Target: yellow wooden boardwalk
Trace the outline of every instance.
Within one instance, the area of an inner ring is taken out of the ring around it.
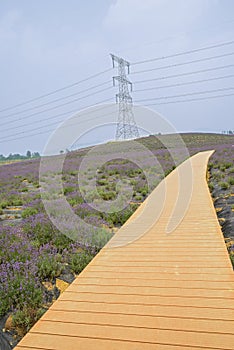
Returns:
[[[20,350],[37,350],[41,349],[56,350],[126,350],[159,350],[225,349],[234,350],[234,275],[206,181],[206,165],[211,152],[202,152],[191,158],[194,175],[191,201],[185,216],[174,232],[166,234],[167,223],[175,202],[178,189],[177,169],[165,179],[167,191],[164,208],[158,221],[148,230],[149,219],[157,215],[161,198],[160,186],[156,188],[127,224],[122,227],[113,239],[112,246],[106,246],[101,251],[23,339],[15,349]],[[125,237],[131,240],[133,235],[146,233],[130,244],[124,245]],[[182,184],[186,182],[186,162],[180,166],[182,170]]]

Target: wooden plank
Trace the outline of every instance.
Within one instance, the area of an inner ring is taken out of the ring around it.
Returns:
[[[156,280],[185,281],[205,281],[208,283],[214,281],[222,282],[224,281],[229,282],[233,282],[233,273],[225,274],[195,274],[191,273],[177,274],[172,273],[164,274],[157,274],[150,272],[146,272],[142,273],[138,272],[137,274],[134,272],[127,272],[121,271],[123,272],[116,272],[114,275],[115,278],[121,278],[131,280],[131,279]],[[113,274],[111,272],[105,271],[98,272],[92,271],[87,270],[85,275],[79,275],[79,282],[84,278],[104,278],[102,279],[109,278],[113,278]],[[188,285],[188,283],[185,284]],[[76,279],[74,282],[75,283]]]
[[[110,325],[104,326],[88,324],[88,325],[70,323],[66,324],[59,322],[44,321],[39,322],[32,328],[31,333],[43,334],[51,334],[63,336],[70,336],[76,338],[85,337],[85,338],[121,340],[155,344],[168,344],[188,346],[200,346],[223,349],[221,348],[233,350],[234,334],[214,333],[184,331],[164,330],[158,329],[138,328],[115,326]]]
[[[173,304],[173,302],[166,304],[149,304],[137,303],[111,302],[97,301],[87,300],[89,301],[78,300],[74,301],[70,300],[60,300],[52,306],[50,310],[65,311],[73,311],[97,313],[101,312],[134,315],[156,316],[167,317],[188,318],[201,319],[222,320],[233,321],[234,313],[234,308],[228,307],[227,303],[211,305],[201,304],[195,303],[193,299],[190,305],[183,305],[182,299],[180,304]]]
[[[151,350],[192,350],[190,346],[178,346],[176,345],[154,344],[129,341],[122,341],[110,339],[101,339],[97,338],[95,339],[64,336],[51,335],[45,334],[37,334],[29,333],[17,348],[17,350],[27,350],[31,349],[36,350],[42,349],[47,350],[87,350],[91,349],[100,350],[108,349],[109,350],[140,350],[144,349]],[[196,347],[196,350],[204,350],[204,347]],[[23,343],[28,344],[23,347]],[[216,350],[216,348],[211,349]]]
[[[129,315],[123,314],[105,313],[101,312],[97,313],[76,311],[73,312],[65,311],[50,310],[45,319],[52,322],[60,322],[66,324],[68,320],[72,317],[72,322],[76,324],[111,325],[119,326],[158,329],[182,330],[187,331],[207,332],[231,334],[233,333],[234,325],[234,321],[198,319],[189,318],[173,317],[146,316],[144,315],[132,315],[129,319]]]
[[[126,286],[135,287],[144,284],[145,287],[169,288],[175,289],[179,288],[188,289],[213,289],[218,290],[216,289],[224,290],[224,286],[222,281],[206,281],[205,286],[203,281],[197,281],[192,280],[186,285],[184,280],[169,280],[171,279],[164,280],[160,280],[154,279],[150,280],[145,278],[138,279],[132,278],[123,278],[123,275],[119,278],[115,277],[114,279],[110,274],[109,277],[102,278],[88,277],[82,277],[78,280],[74,281],[74,285],[98,285],[102,286],[106,285],[117,286]],[[230,289],[230,291],[233,287],[233,283],[229,282],[230,283],[226,283],[225,288]]]
[[[234,306],[233,299],[219,298],[205,298],[200,296],[188,297],[187,298],[182,295],[174,296],[167,296],[163,294],[159,295],[135,294],[103,293],[92,293],[70,292],[68,291],[61,296],[60,300],[83,301],[90,302],[103,302],[124,303],[144,305],[171,305],[188,306],[211,307],[229,308],[234,310]]]

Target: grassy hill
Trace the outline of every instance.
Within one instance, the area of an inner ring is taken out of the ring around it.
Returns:
[[[203,150],[216,150],[209,163],[209,184],[231,257],[234,252],[233,214],[234,210],[233,194],[234,182],[234,161],[233,154],[234,136],[217,134],[188,133],[179,135],[159,135],[140,138],[136,143],[129,141],[108,143],[97,148],[91,147],[48,158],[43,173],[39,178],[40,158],[0,166],[0,318],[3,324],[9,316],[13,318],[10,334],[17,333],[20,337],[26,332],[60,294],[61,290],[75,278],[115,232],[130,216],[158,183],[181,162],[191,155]],[[61,216],[63,224],[62,234],[48,216],[48,210],[53,218]],[[45,210],[40,191],[42,185],[44,201],[53,200],[57,205],[57,209],[52,208]],[[69,203],[69,207],[74,216],[71,220],[66,220],[66,209],[60,205],[62,199]],[[61,172],[57,168],[57,162],[62,161],[65,156]],[[86,168],[80,169],[85,159],[88,160]],[[79,225],[74,221],[76,217],[80,218]],[[44,189],[48,185],[48,194]],[[119,198],[119,205],[114,203]]]

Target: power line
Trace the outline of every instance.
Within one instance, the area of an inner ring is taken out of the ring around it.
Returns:
[[[169,87],[173,87],[190,84],[197,83],[214,80],[223,79],[228,77],[232,77],[234,75],[230,75],[228,76],[220,77],[195,81],[183,83],[169,85],[165,86],[155,87],[137,90],[135,92],[141,91],[145,91],[150,90],[164,88]],[[20,127],[22,127],[27,126],[32,124],[33,125],[36,123],[40,123],[41,121],[40,119],[38,122],[38,120],[31,123],[24,124],[19,126],[14,126],[13,128],[9,128],[1,130],[3,132],[11,130],[17,129]],[[47,118],[47,120],[50,119],[54,119],[61,116],[66,115],[69,113],[72,113],[77,111],[77,109],[74,109],[67,112],[58,114],[57,114],[54,116]],[[32,116],[32,115],[21,118],[20,117],[17,121],[25,119],[27,119]],[[112,99],[108,99],[100,102],[100,103],[107,102],[105,101],[109,101]],[[5,125],[14,122],[15,122],[15,120],[8,123],[2,124]],[[183,73],[186,74],[190,74],[195,72],[190,72],[188,73]],[[39,112],[41,113],[47,111],[46,109],[45,111]],[[223,68],[224,66],[222,67],[215,67],[218,68]],[[85,108],[89,107],[88,105],[87,107],[83,107]],[[35,114],[34,112],[33,117]],[[171,96],[167,97],[170,98],[170,97]]]
[[[152,81],[156,81],[161,80],[173,78],[190,75],[201,73],[203,73],[217,70],[222,69],[224,69],[234,67],[234,64],[228,64],[230,65],[218,66],[211,68],[199,70],[182,73],[160,77],[149,79],[141,80],[137,80],[133,83],[136,84],[138,84]]]
[[[50,130],[43,131],[41,132],[28,135],[12,139],[2,140],[0,140],[0,143],[3,143],[12,141],[16,141],[20,139],[23,139],[44,134],[47,134],[54,131],[54,129],[50,129]],[[79,124],[89,121],[99,119],[101,117],[94,117],[92,118],[86,119],[83,121],[79,121]],[[113,112],[109,113],[102,115],[101,118],[107,116],[114,114],[116,114],[116,112]],[[77,125],[77,123],[71,123],[73,124],[65,125],[64,128],[66,128]],[[28,131],[24,131],[20,133],[23,134],[28,133]],[[31,131],[33,131],[32,129]],[[12,134],[11,136],[13,136]]]
[[[221,98],[225,97],[234,96],[234,93],[230,93],[232,94],[226,94],[211,96],[198,98],[188,99],[172,101],[162,102],[157,103],[153,103],[145,105],[145,106],[149,106],[164,105],[180,103],[191,102],[204,100],[208,100],[212,99]]]
[[[134,101],[137,102],[142,102],[155,100],[166,99],[182,97],[187,96],[204,94],[217,92],[222,91],[233,90],[234,88],[234,87],[231,87],[227,88],[223,88],[198,92],[189,93],[176,95],[169,96],[165,96],[153,98],[138,100]],[[175,101],[163,102],[150,104],[147,106],[153,105],[157,105],[174,103],[185,102],[194,101],[204,99],[223,97],[227,96],[231,96],[234,94],[227,94],[223,95],[211,96],[208,98],[190,99]],[[63,120],[60,120],[49,124],[47,124],[38,128],[39,127],[30,130],[24,131],[3,137],[4,138],[15,136],[33,131],[36,130],[42,129],[50,126],[55,125],[62,121]],[[96,112],[97,110],[91,111],[83,114],[79,117],[83,117],[86,114],[91,114],[92,112]],[[104,109],[110,106],[105,106],[98,109],[99,110]],[[68,111],[67,113],[63,113],[63,115],[70,113]],[[11,130],[12,129],[8,129],[7,131]],[[103,103],[104,101],[100,102]]]
[[[220,55],[212,56],[203,58],[190,61],[180,63],[172,64],[164,66],[154,68],[138,71],[133,72],[130,74],[136,74],[149,72],[174,67],[186,65],[200,62],[207,61],[214,59],[216,59],[230,56],[234,55],[234,52],[230,52],[232,53],[228,53]]]
[[[232,77],[234,77],[234,75],[229,75],[225,76],[212,78],[194,81],[169,85],[142,89],[138,90],[135,90],[135,92],[145,91],[164,88],[181,86],[186,85],[210,81],[227,78]],[[37,120],[30,123],[27,123],[19,126],[15,126],[11,128],[3,129],[2,128],[1,132],[6,132],[24,127],[26,126],[33,125],[38,124],[36,123],[41,123],[41,120]],[[46,119],[47,120],[51,120],[59,117],[62,116],[76,112],[77,112],[77,109],[74,109],[63,113],[57,114],[53,116]],[[46,124],[45,126],[37,128],[36,130],[47,126],[54,125],[60,122],[62,120],[59,120],[51,124]],[[168,98],[181,97],[181,95],[176,95],[174,96],[170,96],[160,97],[157,99]],[[194,94],[199,94],[211,92],[217,92],[217,90],[212,90],[211,91],[191,93]],[[106,102],[111,100],[113,99],[107,99],[109,100],[101,101],[101,103]],[[14,136],[19,134],[21,133],[17,133],[18,134],[9,135],[5,137]],[[105,106],[100,108],[100,110],[103,109],[107,108],[107,106]],[[90,112],[82,114],[89,114],[93,112],[91,112]],[[218,89],[219,92],[221,90],[219,89]],[[191,94],[187,94],[185,95],[189,95]],[[183,97],[185,94],[182,95]],[[88,108],[89,106],[85,107]],[[29,130],[31,131],[35,130],[33,129],[34,130]],[[155,99],[154,97],[153,100]]]
[[[0,110],[0,113],[9,110],[34,102],[41,99],[52,95],[65,90],[71,88],[89,80],[95,78],[112,70],[112,68],[111,68],[104,70],[88,77],[79,81],[73,83],[47,93],[34,98],[30,99],[18,104]],[[147,60],[135,62],[131,65],[134,65],[160,60],[172,57],[176,57],[182,55],[184,55],[197,52],[206,50],[220,47],[224,46],[231,45],[234,43],[234,41],[228,41],[230,42],[226,42],[209,46],[205,47],[182,52],[170,55],[154,58]],[[101,84],[97,86],[101,86],[103,84]],[[89,89],[82,91],[88,91]],[[136,73],[131,73],[134,74],[139,72],[134,72]]]
[[[65,90],[73,87],[92,79],[102,75],[112,70],[112,68],[110,68],[105,70],[104,70],[97,73],[79,81],[73,83],[47,93],[31,99],[25,101],[15,105],[0,110],[0,113],[18,107],[34,102],[41,99],[52,95]]]
[[[39,114],[54,110],[59,108],[81,100],[84,98],[91,96],[95,95],[94,94],[90,94],[80,98],[74,99],[65,103],[49,108],[43,110],[38,112],[33,113],[23,117],[9,121],[9,122],[1,124],[2,126],[14,123],[18,121],[27,119]],[[111,88],[105,88],[107,89],[103,89],[97,92],[98,93],[102,92],[106,90],[108,90]],[[104,102],[106,101],[105,99]]]
[[[2,137],[1,136],[1,140],[8,139],[6,138],[15,136],[19,135],[27,133],[25,132],[30,132],[38,130],[45,128],[49,128],[48,127],[53,125],[57,125],[62,122],[64,121],[64,119],[60,119],[60,120],[38,127],[25,131],[23,131],[9,135]]]
[[[55,130],[53,129],[48,130],[43,132],[36,133],[29,135],[28,135],[21,137],[13,139],[9,139],[1,141],[0,139],[0,144],[3,143],[14,141],[16,141],[21,139],[30,138],[28,137],[38,136],[43,134],[47,134]]]
[[[112,68],[106,70],[93,75],[87,78],[40,96],[7,108],[0,110],[2,112],[16,108],[44,98],[73,87],[77,85],[99,76],[112,70]],[[85,92],[107,84],[110,82],[104,82],[69,95],[58,98],[23,110],[18,112],[12,113],[2,117],[3,118],[7,118],[46,106],[51,104]],[[4,123],[7,125],[22,120],[27,119],[36,115],[56,109],[105,91],[110,90],[110,86],[106,88],[96,91],[92,93],[56,106],[36,112],[26,116]],[[185,65],[234,55],[234,51],[220,55],[207,57],[185,62],[177,63],[165,66],[148,69],[131,73],[132,74],[136,74]],[[205,50],[211,49],[228,45],[232,45],[234,41],[223,43],[174,54],[143,61],[135,62],[134,65],[146,63],[173,57],[185,55]],[[189,72],[148,79],[136,81],[135,84],[146,82],[166,79],[195,74],[233,67],[234,67],[234,64],[233,64]],[[221,91],[233,90],[233,87],[227,87],[218,89],[195,92],[171,96],[165,96],[147,99],[137,100],[136,102],[152,101],[157,100],[175,98],[194,95],[199,95]],[[170,87],[174,87],[211,81],[229,78],[234,76],[234,75],[225,75],[227,76],[216,77],[168,85],[166,86],[148,88],[135,90],[135,92],[145,91]],[[169,101],[149,104],[148,106],[153,105],[169,104],[212,99],[229,96],[233,96],[234,94],[223,94],[214,96],[204,97],[174,101]],[[18,132],[14,134],[2,137],[3,139],[27,133],[54,125],[62,122],[64,120],[58,120],[58,121],[26,131]],[[13,141],[24,138],[44,134],[54,130],[46,130],[46,131],[14,139],[8,139],[4,141],[0,141],[0,143],[5,142]],[[42,119],[37,121],[6,129],[1,131],[8,131],[26,126],[33,125],[36,123],[41,123]],[[76,112],[77,108],[73,110],[55,115],[46,119],[46,121],[51,120],[70,113]],[[113,99],[108,99],[91,105],[82,108],[88,108],[111,100]],[[99,109],[108,108],[106,106]],[[97,120],[98,117],[92,118]]]
[[[65,90],[71,88],[87,81],[91,79],[95,78],[112,70],[112,68],[102,71],[97,73],[79,81],[73,83],[47,93],[34,98],[30,99],[18,104],[0,110],[0,113],[9,110],[28,104],[52,95]],[[170,55],[154,58],[148,60],[140,61],[134,63],[131,65],[134,65],[160,60],[172,57],[176,57],[182,55],[187,55],[185,54],[193,53],[210,49],[231,45],[234,43],[234,41],[228,41],[230,42],[226,42],[209,46],[188,51],[178,53]],[[60,99],[64,99],[70,96],[70,97],[76,95],[74,94],[62,98]],[[97,87],[105,84],[108,82],[95,86]],[[87,91],[92,88],[91,86],[91,88],[84,90],[83,91],[83,92]],[[52,101],[47,104],[53,103]],[[27,109],[30,110],[32,109]]]
[[[41,107],[47,105],[51,104],[58,101],[63,100],[67,98],[81,93],[106,84],[110,82],[106,82],[101,84],[100,84],[67,96],[48,102],[44,104],[40,105],[15,113],[2,117],[3,118],[9,117],[15,115],[21,114],[21,113]],[[169,87],[173,87],[192,84],[197,83],[209,81],[222,79],[230,77],[233,77],[233,75],[229,75],[229,76],[214,78],[209,79],[183,83],[157,87],[136,90],[133,92],[138,92],[143,91],[164,88]],[[56,106],[50,109],[47,109],[16,120],[16,121],[26,119],[37,114],[43,113],[67,104],[69,104],[77,101],[94,95],[110,89],[112,86],[105,89],[99,90],[91,94],[89,94],[78,99],[73,100],[61,105]],[[147,82],[149,81],[165,79],[173,77],[177,77],[179,76],[193,74],[216,69],[221,69],[229,67],[234,65],[226,65],[228,66],[223,66],[204,70],[185,73],[158,78],[154,79],[150,79],[134,82],[137,83]],[[4,125],[15,122],[15,120],[11,121],[7,122],[9,123],[1,124]],[[64,115],[64,112],[63,114],[60,115]]]
[[[193,81],[182,83],[154,87],[136,90],[134,92],[148,91],[151,90],[166,88],[171,87],[175,87],[180,86],[193,84],[200,83],[222,79],[233,77],[234,77],[234,75],[225,75],[227,76],[216,77],[208,79],[205,79]],[[41,120],[37,120],[30,123],[23,124],[19,126],[15,126],[11,128],[2,129],[1,132],[6,132],[24,127],[26,127],[30,125],[34,125],[43,121]],[[46,121],[50,120],[55,119],[62,116],[77,112],[77,109],[74,109],[63,113],[57,114],[53,116],[46,119]],[[62,121],[63,120],[59,120],[57,121],[38,128],[30,130],[30,132],[34,130],[40,129],[44,127],[48,127],[49,126],[54,125]],[[20,133],[21,132],[14,134],[6,136],[6,137],[19,135]],[[106,106],[101,108],[100,109],[106,108]],[[112,99],[108,99],[109,101]],[[87,113],[90,114],[90,112]]]
[[[188,99],[173,101],[161,102],[157,103],[153,103],[145,105],[146,106],[166,105],[180,103],[192,102],[196,101],[207,100],[226,97],[233,96],[234,96],[234,93],[230,93],[232,94],[227,94],[217,95],[213,96],[196,98],[192,99]],[[54,131],[54,129],[50,129],[50,130],[43,131],[41,132],[28,135],[16,138],[4,140],[5,141],[0,141],[0,143],[4,143],[8,142],[15,141],[22,139],[29,138],[29,137],[38,136],[43,134],[47,134]],[[92,120],[100,118],[101,117],[96,117],[88,119],[88,120]],[[113,112],[102,116],[110,115],[115,113],[117,112]],[[67,125],[69,126],[65,126],[65,127],[69,127],[73,125]],[[28,131],[24,131],[24,133],[28,133]],[[79,123],[83,123],[80,120]],[[88,121],[87,120],[83,121],[83,122]]]
[[[36,120],[36,121],[29,123],[24,124],[19,126],[14,126],[14,127],[1,130],[1,132],[6,132],[17,129],[27,126],[32,125],[36,125],[34,124],[40,123],[45,120]],[[73,109],[73,110],[68,111],[55,115],[51,117],[47,118],[46,121],[49,120],[55,119],[61,116],[64,116],[73,113],[77,112],[77,109]],[[100,108],[96,109],[93,111],[82,113],[82,116],[89,114],[91,114],[100,110],[101,110],[105,109],[109,107],[109,105],[107,106],[103,106]],[[41,127],[37,127],[36,130],[53,125],[55,125],[63,120],[59,120],[51,124],[47,124]],[[112,100],[112,98],[104,101],[99,102],[102,103]],[[11,134],[13,135],[8,135],[5,137],[14,136],[15,136],[15,134]],[[96,105],[92,105],[90,106],[84,107],[86,108],[91,107]],[[34,129],[32,130],[27,130],[27,132],[33,131]]]
[[[199,80],[192,81],[181,83],[167,85],[154,87],[147,88],[141,89],[133,90],[133,92],[137,92],[148,91],[153,90],[166,88],[177,87],[182,86],[189,85],[206,82],[213,81],[221,80],[224,79],[234,77],[234,74],[230,75],[228,75],[224,76],[211,78]]]
[[[216,44],[209,46],[204,47],[196,49],[188,50],[190,51],[185,51],[169,55],[165,56],[158,57],[150,59],[139,61],[135,62],[131,64],[132,66],[142,64],[160,60],[171,58],[194,53],[203,51],[211,49],[217,48],[234,44],[234,41],[228,41],[230,42],[219,43],[221,44]]]
[[[38,108],[46,106],[56,102],[64,100],[70,97],[76,96],[84,92],[86,92],[98,87],[103,86],[111,83],[108,81],[91,87],[77,92],[69,95],[64,96],[48,102],[31,107],[17,112],[12,113],[2,117],[0,118],[7,118],[16,115],[24,113],[29,111],[34,110]],[[105,91],[105,89],[93,93],[92,95],[93,95],[100,92]],[[85,96],[81,98],[85,98],[87,96]],[[112,87],[111,85],[110,87]],[[88,96],[90,96],[89,94]]]
[[[44,121],[55,119],[59,117],[69,115],[73,113],[77,112],[77,108],[72,110],[71,110],[58,114],[55,115],[46,119],[47,120],[37,120],[30,123],[23,124],[19,126],[15,126],[10,128],[5,129],[1,129],[1,132],[6,132],[17,129],[27,126],[34,125],[38,123],[40,123]],[[110,106],[105,106],[100,108],[95,110],[96,111],[91,111],[86,113],[82,113],[82,115],[90,114],[92,113],[106,108]],[[112,98],[101,102],[99,103],[110,101],[112,100]],[[91,107],[96,105],[92,105],[90,106],[84,107],[86,108]],[[55,124],[61,121],[56,121],[54,124]],[[9,135],[7,137],[11,136],[13,135]],[[46,125],[44,127],[48,125],[46,123]]]
[[[205,90],[205,91],[189,93],[176,95],[166,96],[159,97],[146,99],[137,100],[134,102],[141,102],[154,100],[167,99],[181,97],[195,95],[205,94],[210,93],[222,91],[234,90],[234,87],[229,87],[227,88],[223,88],[211,90]]]
[[[230,19],[222,22],[217,23],[217,21],[215,25],[211,25],[203,27],[196,28],[196,30],[191,30],[181,33],[175,35],[171,35],[167,37],[163,37],[160,39],[148,42],[141,43],[140,48],[142,49],[143,47],[150,46],[159,45],[157,44],[162,43],[166,41],[171,40],[177,39],[182,36],[184,39],[184,35],[186,32],[186,34],[190,33],[191,34],[195,32],[196,32],[196,35],[199,32],[206,32],[211,29],[213,30],[215,29],[234,22],[234,19]],[[137,46],[134,46],[136,45],[130,47],[128,46],[127,48],[123,48],[120,53],[124,54],[127,52],[132,51],[137,48],[139,48],[139,42]]]
[[[233,77],[234,75],[228,75],[226,76],[218,77],[207,79],[200,80],[187,82],[183,83],[174,84],[163,86],[148,88],[136,90],[135,92],[146,91],[151,90],[164,88],[173,87],[198,83],[215,80],[222,79],[230,77]],[[37,124],[44,120],[38,120],[30,123],[23,124],[19,126],[15,126],[11,128],[3,129],[0,131],[4,132],[8,132],[8,131],[17,129],[31,125]],[[55,115],[46,119],[47,120],[51,120],[59,117],[62,116],[76,112],[77,112],[77,108],[69,111],[58,114]],[[177,97],[181,97],[181,95],[177,95],[173,96],[160,97],[157,99],[168,98]],[[113,99],[108,99],[97,103],[103,103],[111,100]],[[195,92],[197,93],[192,93],[195,94],[200,94],[205,92]],[[53,123],[54,124],[53,125],[61,121],[60,120]],[[91,106],[87,106],[83,108],[87,108]],[[214,93],[214,90],[209,91]],[[52,124],[45,125],[48,126],[52,125]],[[16,135],[14,134],[10,136],[14,136]],[[21,120],[23,119],[25,118],[21,118]],[[17,135],[20,133],[15,134]],[[6,136],[9,137],[9,136],[10,135]],[[89,111],[88,114],[90,113]]]

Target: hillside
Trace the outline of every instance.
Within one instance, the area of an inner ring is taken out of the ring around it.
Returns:
[[[0,314],[2,329],[7,319],[7,338],[13,340],[12,335],[17,334],[16,342],[34,323],[60,294],[66,288],[117,230],[132,214],[157,184],[184,159],[202,150],[216,150],[209,162],[209,184],[231,258],[234,256],[234,159],[233,154],[234,136],[215,134],[188,133],[179,135],[160,135],[141,138],[134,143],[130,141],[109,143],[105,145],[78,150],[67,154],[46,158],[43,170],[39,177],[40,159],[34,159],[0,166],[0,220]],[[64,161],[62,170],[58,170],[57,164]],[[69,203],[70,213],[64,205],[64,200]],[[43,203],[57,205],[47,206],[45,211]],[[85,168],[82,162],[88,160]],[[62,233],[58,230],[62,227]]]

